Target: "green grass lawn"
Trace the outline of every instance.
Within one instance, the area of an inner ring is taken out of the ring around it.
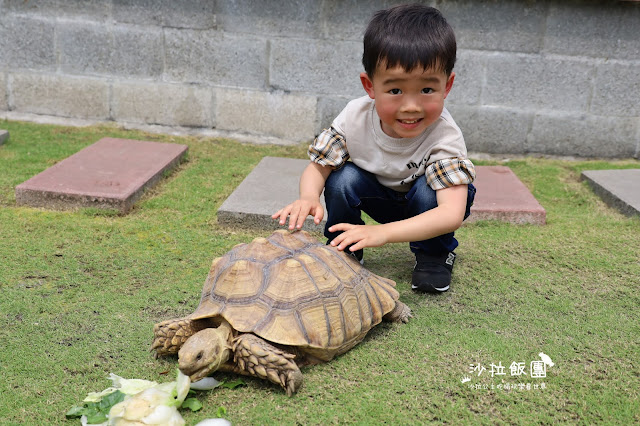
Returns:
[[[460,243],[451,291],[439,296],[414,294],[409,287],[414,260],[405,243],[367,250],[365,267],[396,281],[401,299],[412,308],[416,317],[407,325],[383,324],[374,329],[362,344],[330,363],[304,368],[304,387],[291,399],[277,386],[248,377],[244,387],[203,392],[197,396],[205,407],[200,412],[182,412],[188,425],[212,416],[223,406],[233,424],[415,424],[437,422],[456,424],[528,424],[535,423],[628,424],[640,422],[640,218],[627,218],[608,208],[579,177],[583,169],[640,167],[639,161],[567,161],[527,158],[506,162],[547,211],[547,226],[518,226],[494,222],[469,223],[456,233]],[[256,146],[231,141],[153,135],[107,127],[71,128],[0,121],[0,128],[9,130],[11,138],[0,150],[0,424],[80,424],[65,420],[65,412],[90,392],[108,387],[107,374],[161,381],[174,380],[176,358],[155,360],[149,350],[154,322],[185,315],[195,309],[211,260],[238,244],[267,233],[218,226],[216,210],[264,155],[305,158],[306,147]],[[14,187],[23,181],[105,136],[189,144],[188,160],[150,192],[126,216],[90,209],[62,212],[15,206]],[[530,365],[544,351],[556,365],[547,368],[545,377],[531,378]],[[511,365],[525,365],[525,375],[512,374]],[[479,160],[475,164],[499,164]]]

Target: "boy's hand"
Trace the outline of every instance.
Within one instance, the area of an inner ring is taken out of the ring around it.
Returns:
[[[344,231],[332,240],[330,244],[336,247],[340,250],[343,250],[349,246],[352,252],[367,247],[376,247],[384,245],[388,242],[388,237],[382,225],[356,225],[345,223],[340,223],[330,227],[328,232]]]
[[[299,199],[280,210],[272,215],[272,219],[279,219],[279,225],[285,225],[287,217],[289,217],[289,229],[301,229],[307,216],[310,215],[314,217],[314,223],[319,224],[324,215],[324,210],[319,200]]]

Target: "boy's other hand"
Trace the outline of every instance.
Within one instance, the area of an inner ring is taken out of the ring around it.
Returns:
[[[330,227],[328,232],[344,231],[334,238],[330,244],[338,248],[338,250],[343,250],[349,247],[352,252],[368,247],[377,247],[386,244],[388,239],[382,225],[357,225],[345,223],[340,223]]]
[[[272,215],[272,219],[279,219],[279,225],[285,225],[287,217],[289,217],[289,224],[288,228],[291,230],[296,229],[301,229],[305,221],[306,217],[310,215],[314,217],[314,222],[316,225],[320,223],[324,215],[324,210],[319,200],[315,200],[299,199],[280,210]]]

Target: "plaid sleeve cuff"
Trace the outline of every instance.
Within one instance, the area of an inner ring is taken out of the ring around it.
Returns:
[[[473,182],[476,175],[475,168],[471,161],[467,159],[457,158],[450,158],[437,161],[429,165],[425,173],[428,185],[433,189],[437,190],[459,185],[469,184]]]
[[[308,153],[311,160],[323,166],[328,166],[334,169],[340,168],[347,161],[349,157],[344,136],[337,131],[332,125],[329,129],[326,129],[317,136],[313,143],[309,146]]]

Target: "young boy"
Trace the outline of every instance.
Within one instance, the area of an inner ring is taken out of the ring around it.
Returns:
[[[311,214],[318,225],[325,214],[319,200],[323,190],[328,213],[325,235],[332,246],[350,252],[362,261],[363,248],[395,242],[410,242],[410,248],[417,258],[412,277],[412,289],[419,291],[440,293],[449,289],[457,242],[454,232],[468,215],[475,193],[472,183],[476,171],[467,154],[462,133],[444,106],[444,101],[451,89],[455,78],[456,41],[453,31],[438,10],[420,5],[408,5],[377,12],[369,24],[364,37],[363,72],[359,77],[368,96],[351,101],[333,122],[330,128],[323,131],[308,148],[311,162],[303,172],[300,182],[300,198],[272,215],[283,226],[289,216],[289,229],[301,228],[306,217]],[[362,210],[380,224],[366,226],[361,218]]]

